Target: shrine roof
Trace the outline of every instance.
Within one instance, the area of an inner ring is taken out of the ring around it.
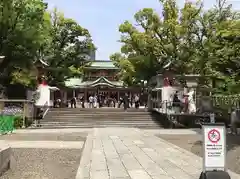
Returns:
[[[90,66],[85,68],[98,69],[118,69],[120,68],[116,67],[112,61],[91,61],[90,64]]]
[[[93,87],[101,85],[105,86],[116,87],[121,87],[123,86],[123,82],[121,81],[111,81],[107,79],[104,77],[99,77],[97,80],[93,81],[84,81],[83,78],[71,78],[66,81],[65,82],[65,86],[71,88],[80,88]]]

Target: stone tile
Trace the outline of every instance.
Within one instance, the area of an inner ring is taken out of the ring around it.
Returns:
[[[81,179],[90,178],[90,168],[88,167],[81,167],[79,168],[78,169],[76,179]]]
[[[122,167],[123,165],[120,159],[121,158],[111,158],[107,159],[107,164],[109,167],[110,169],[113,165],[113,167],[118,166]]]
[[[178,177],[175,179],[191,179],[193,178],[177,166],[170,162],[170,161],[166,159],[164,160],[160,163],[159,164],[159,165],[169,176]]]
[[[117,177],[124,177],[128,176],[127,172],[125,168],[120,159],[121,158],[110,158],[112,159],[107,159],[107,165],[109,170],[110,176]]]
[[[124,137],[123,139],[122,137],[124,145],[128,147],[129,146],[135,145],[132,140],[133,139],[129,138]]]
[[[109,136],[110,139],[119,139],[119,136]]]
[[[144,142],[140,140],[137,140],[133,141],[133,143],[139,145],[143,145],[144,143]]]
[[[129,154],[125,154],[121,156],[120,157],[123,164],[127,170],[133,170],[142,169],[142,166],[140,164],[133,155]]]
[[[77,169],[76,179],[86,179],[90,178],[90,172],[91,156],[93,144],[93,136],[91,132],[87,137],[85,144],[85,146],[83,150],[82,155],[79,166],[78,171]]]
[[[106,162],[103,162],[95,160],[95,162],[94,160],[91,164],[91,171],[98,171],[107,170],[107,166]]]
[[[124,143],[119,139],[113,139],[113,143],[118,154],[129,154],[130,152],[126,145],[124,145]]]
[[[128,173],[127,172],[124,168],[118,167],[120,168],[116,167],[113,167],[109,168],[110,179],[111,178],[120,178],[129,177]]]
[[[151,178],[147,173],[145,170],[130,170],[128,171],[131,178],[134,179],[151,179]]]
[[[145,169],[147,172],[151,177],[156,176],[166,176],[167,174],[161,167],[155,164],[151,166],[150,165],[147,169],[146,167]]]
[[[109,179],[109,174],[107,170],[102,170],[104,171],[99,171],[91,172],[91,179]]]
[[[85,162],[83,162],[85,167],[79,169],[81,172],[84,168],[88,171],[82,173],[83,177],[80,179],[89,179],[89,170],[91,170],[91,175],[96,174],[100,179],[104,177],[108,179],[189,179],[198,178],[201,170],[202,159],[187,151],[159,138],[153,133],[140,130],[128,129],[107,128],[103,129],[94,129],[94,138],[92,144],[93,148],[89,156],[83,157]],[[230,172],[234,179],[238,179],[240,175]],[[91,168],[89,167],[91,162]]]
[[[163,175],[160,175],[156,176],[152,176],[152,179],[176,179],[170,176]]]
[[[109,139],[108,140],[104,139],[103,141],[102,139],[104,150],[104,151],[106,158],[119,158],[119,156],[114,146],[112,141]]]

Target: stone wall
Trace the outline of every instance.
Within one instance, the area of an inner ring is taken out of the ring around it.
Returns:
[[[3,147],[5,148],[1,148],[0,151],[0,176],[10,168],[10,163],[12,152],[11,148],[9,147]]]

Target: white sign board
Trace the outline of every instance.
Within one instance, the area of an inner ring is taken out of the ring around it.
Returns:
[[[208,171],[219,170],[225,171],[226,155],[226,131],[225,126],[224,124],[218,125],[220,124],[207,124],[202,126],[203,132],[203,158],[203,167],[204,171]]]

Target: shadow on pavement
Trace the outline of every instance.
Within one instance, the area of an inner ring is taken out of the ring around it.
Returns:
[[[235,149],[235,148],[240,146],[240,135],[234,135],[228,134],[226,139],[227,147],[227,151],[230,151]],[[194,142],[191,150],[192,150],[193,153],[197,152],[199,152],[197,153],[202,152],[202,146],[203,144],[201,140],[197,140],[199,141]]]

